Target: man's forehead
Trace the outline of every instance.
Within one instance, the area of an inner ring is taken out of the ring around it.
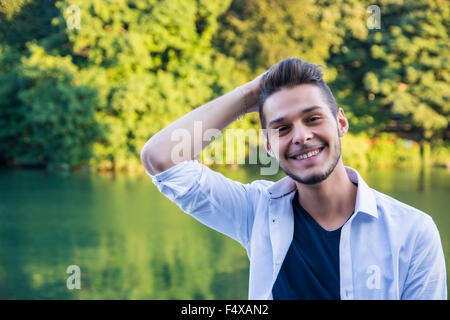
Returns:
[[[313,105],[323,105],[325,102],[321,90],[318,86],[311,84],[304,84],[296,86],[289,88],[283,88],[268,97],[265,104],[269,108],[276,108],[287,105],[291,104],[295,104],[300,107],[302,106],[307,107]]]
[[[313,110],[318,110],[324,112],[330,112],[327,102],[325,100],[320,88],[314,85],[302,85],[287,89],[283,89],[273,94],[266,100],[264,108],[265,118],[269,124],[275,119],[295,113],[300,115]]]

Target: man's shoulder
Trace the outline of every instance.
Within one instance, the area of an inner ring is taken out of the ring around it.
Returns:
[[[382,214],[386,220],[390,220],[392,222],[398,222],[400,226],[405,226],[405,223],[410,223],[416,226],[419,224],[427,223],[427,224],[433,221],[432,217],[427,213],[419,209],[405,203],[388,195],[374,189],[372,189],[375,195],[376,199],[378,212]]]
[[[416,250],[421,250],[421,248],[441,248],[440,235],[436,224],[430,215],[416,208],[402,202],[392,197],[375,190],[374,189],[379,214],[382,218],[383,223],[390,232],[399,241],[402,246],[406,243]]]
[[[261,201],[265,201],[271,197],[269,190],[276,182],[268,180],[258,179],[250,182],[246,184],[246,187],[250,197],[251,201],[252,202],[256,204],[257,203],[261,203]]]
[[[254,180],[250,183],[249,184],[251,187],[259,191],[262,191],[267,192],[267,189],[274,185],[275,183],[274,181],[259,179],[258,180]]]

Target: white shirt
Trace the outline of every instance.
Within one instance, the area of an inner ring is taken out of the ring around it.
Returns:
[[[355,211],[342,227],[339,248],[340,272],[340,299],[447,299],[446,272],[444,255],[438,230],[432,218],[425,213],[398,201],[369,187],[355,169],[345,167],[349,179],[358,185]],[[249,299],[273,299],[272,289],[293,238],[294,222],[292,200],[296,190],[296,185],[290,177],[285,177],[277,182],[258,180],[248,184],[244,184],[232,180],[194,160],[189,160],[177,164],[169,169],[154,176],[147,172],[158,189],[185,212],[207,226],[236,240],[246,249],[250,262],[249,289]]]

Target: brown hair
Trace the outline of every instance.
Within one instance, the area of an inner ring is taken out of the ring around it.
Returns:
[[[259,112],[262,129],[267,127],[263,113],[263,106],[267,98],[271,95],[284,88],[289,88],[297,85],[306,84],[313,84],[319,87],[322,91],[334,117],[336,118],[338,109],[335,99],[330,89],[322,78],[322,71],[320,67],[312,63],[307,62],[297,58],[286,58],[269,68],[267,72],[262,76],[260,84],[259,107]]]

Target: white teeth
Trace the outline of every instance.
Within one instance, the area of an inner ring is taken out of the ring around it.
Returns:
[[[309,152],[306,154],[300,155],[294,158],[297,159],[304,159],[308,158],[317,154],[322,150],[318,149],[317,150]]]

